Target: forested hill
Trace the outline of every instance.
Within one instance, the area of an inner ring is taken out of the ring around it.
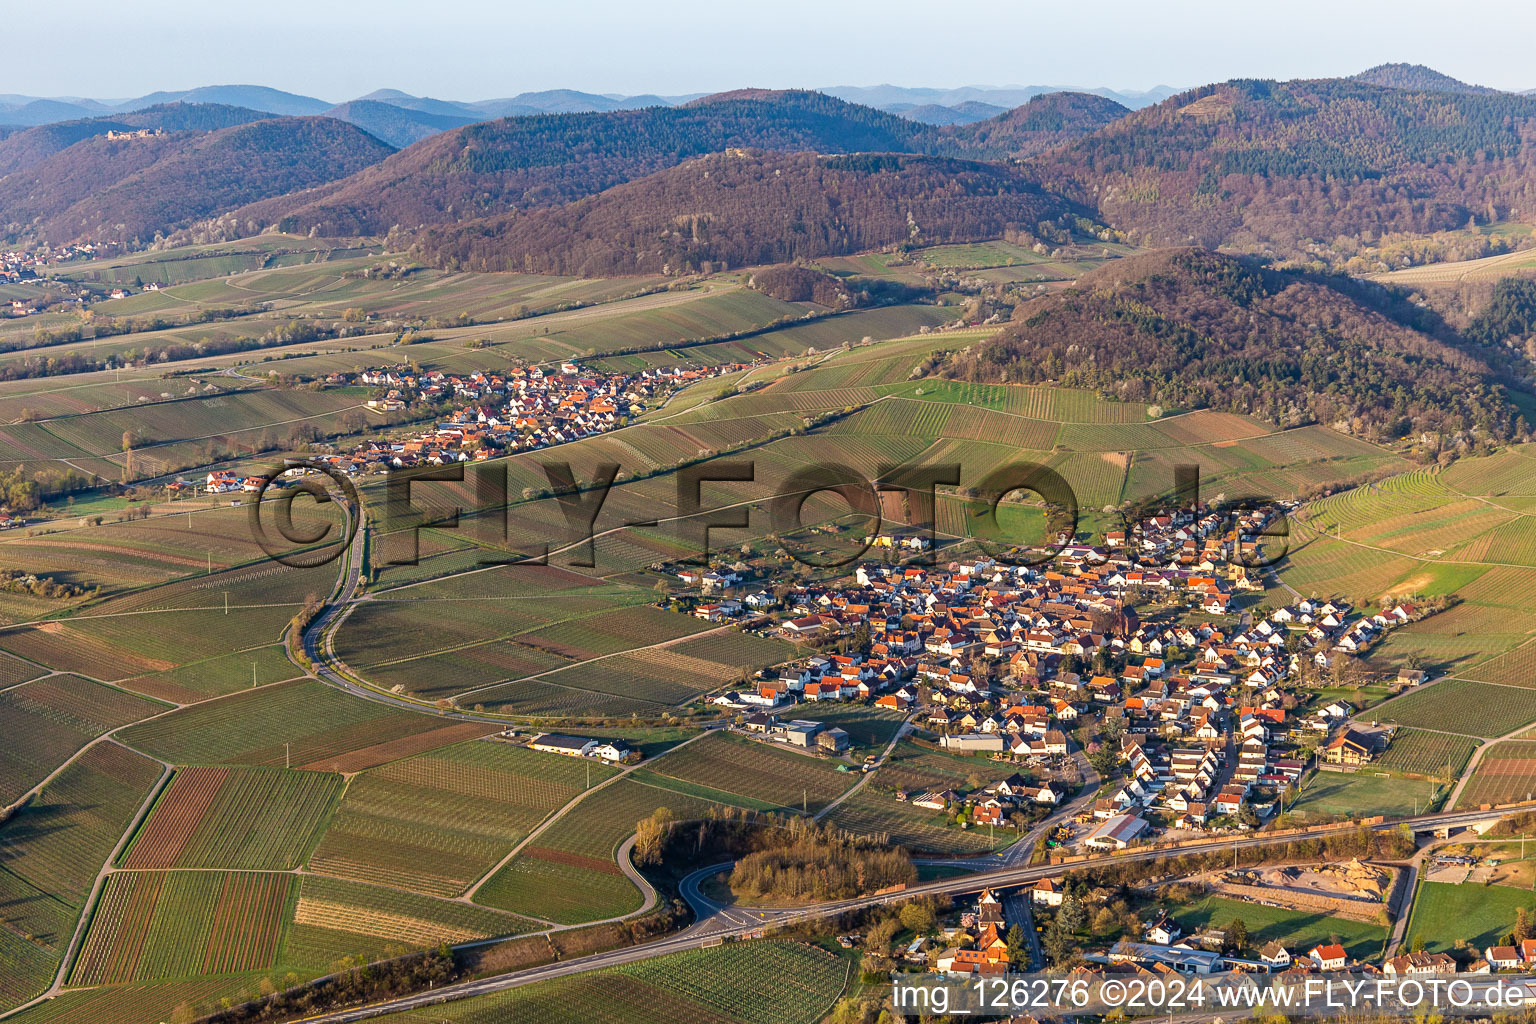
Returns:
[[[1071,145],[1029,162],[1044,183],[1099,209],[1102,219],[1150,244],[1238,245],[1295,257],[1338,239],[1375,239],[1388,232],[1426,233],[1463,227],[1474,217],[1481,221],[1536,214],[1536,97],[1403,90],[1345,80],[1287,82],[1235,81],[1197,89],[1136,112]]]
[[[1498,94],[1498,90],[1466,83],[1423,65],[1400,63],[1390,63],[1377,66],[1352,76],[1350,80],[1384,87],[1417,91],[1442,91],[1487,94]]]
[[[177,131],[160,137],[111,139],[102,134],[79,141],[37,163],[0,178],[0,233],[63,243],[80,238],[141,244],[197,220],[218,215],[259,195],[277,195],[348,175],[393,153],[392,148],[350,124],[326,117],[283,117],[262,119],[213,131]]]
[[[441,132],[471,123],[474,119],[468,116],[412,110],[373,100],[355,100],[332,108],[325,115],[348,122],[397,148],[402,148]]]
[[[298,231],[316,229],[323,234],[381,233],[396,225],[408,228],[496,215],[515,209],[552,205],[589,195],[695,157],[736,147],[831,153],[878,151],[914,152],[937,148],[935,128],[817,93],[751,91],[705,98],[685,106],[509,118],[466,126],[425,140],[334,187],[254,205],[239,217]]]
[[[157,105],[125,114],[54,123],[17,130],[0,140],[0,177],[32,167],[51,156],[87,139],[106,135],[108,131],[129,132],[138,129],[158,129],[168,132],[193,130],[211,131],[268,118],[272,115],[249,109],[216,104],[197,104],[177,102]]]
[[[827,156],[737,151],[698,159],[570,204],[427,230],[418,242],[420,256],[441,266],[477,270],[519,270],[550,274],[616,275],[720,269],[855,252],[908,241],[924,244],[992,239],[1061,215],[1068,207],[1016,171],[1001,165],[907,155],[873,154]]]
[[[1272,271],[1255,262],[1195,249],[1162,250],[1109,264],[1081,278],[1074,287],[1029,301],[1016,309],[1013,322],[990,340],[949,358],[942,373],[970,381],[1039,383],[1048,381],[1102,390],[1127,399],[1180,408],[1210,408],[1254,415],[1285,426],[1317,422],[1375,441],[1477,430],[1485,437],[1510,438],[1529,433],[1500,382],[1518,383],[1516,361],[1504,362],[1503,350],[1466,343],[1423,312],[1378,287],[1348,279]]]
[[[952,127],[947,130],[952,152],[978,159],[999,159],[1030,156],[1080,139],[1129,114],[1129,109],[1111,99],[1087,93],[1060,92],[1035,96],[1028,103],[990,119]]]
[[[701,98],[683,106],[510,118],[471,125],[428,138],[348,180],[306,193],[259,203],[238,212],[239,219],[301,232],[315,229],[324,234],[373,233],[501,215],[509,211],[555,205],[584,197],[697,157],[738,148],[830,154],[886,152],[994,159],[1033,153],[1080,138],[1127,112],[1121,105],[1094,95],[1061,94],[1039,97],[1018,110],[979,124],[942,126],[924,124],[817,92],[744,89]]]

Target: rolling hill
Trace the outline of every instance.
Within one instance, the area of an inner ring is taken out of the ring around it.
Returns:
[[[695,157],[735,147],[834,153],[937,149],[937,129],[812,92],[755,92],[706,98],[680,107],[512,118],[469,125],[422,141],[347,180],[305,193],[254,204],[238,212],[242,219],[302,232],[313,228],[324,234],[363,234],[498,215],[510,210],[552,205],[592,194]]]
[[[355,100],[332,108],[325,115],[348,122],[396,148],[403,148],[428,137],[474,122],[476,118],[469,115],[436,113],[399,107],[387,102],[372,100]]]
[[[1006,114],[1006,108],[978,101],[967,101],[950,106],[935,104],[926,104],[891,110],[910,120],[935,125],[969,124]]]
[[[955,151],[978,158],[1000,159],[1030,156],[1077,140],[1097,131],[1130,113],[1128,108],[1110,99],[1086,93],[1057,92],[1038,96],[1021,106],[992,118],[952,128],[950,137]]]
[[[214,85],[179,91],[153,93],[119,104],[114,112],[130,112],[162,104],[175,102],[194,103],[209,103],[242,107],[282,116],[301,116],[321,114],[333,105],[323,100],[264,86],[248,85]]]
[[[1410,91],[1346,80],[1278,82],[1243,80],[1202,87],[1126,116],[1067,147],[1037,157],[1029,163],[1041,180],[1098,210],[1102,220],[1152,245],[1229,245],[1311,260],[1317,247],[1341,238],[1373,240],[1388,232],[1430,233],[1536,210],[1536,100],[1509,94]]]
[[[1436,91],[1478,94],[1497,94],[1500,90],[1468,84],[1423,65],[1400,63],[1390,63],[1376,66],[1352,76],[1350,80],[1383,87],[1413,91]]]
[[[151,138],[109,139],[102,135],[84,139],[27,168],[0,178],[0,222],[6,235],[59,243],[79,239],[148,242],[153,236],[229,210],[256,195],[278,195],[351,174],[393,152],[389,146],[350,124],[331,118],[266,118],[213,131],[182,131]]]
[[[1209,408],[1254,415],[1285,426],[1316,422],[1377,441],[1424,433],[1509,438],[1530,433],[1503,387],[1530,374],[1495,348],[1473,345],[1386,289],[1353,280],[1271,270],[1250,259],[1184,248],[1163,250],[1111,263],[1082,277],[1072,287],[1020,305],[1008,327],[987,341],[949,358],[941,373],[969,381],[1038,383],[1048,381],[1100,390],[1125,399],[1181,408]]]
[[[47,124],[15,132],[0,141],[0,177],[33,167],[47,158],[84,140],[104,135],[109,131],[131,131],[137,129],[159,129],[169,132],[192,130],[215,130],[262,119],[268,115],[250,109],[213,104],[190,104],[178,102],[163,104],[126,114]]]
[[[417,250],[427,259],[447,267],[596,276],[715,269],[848,253],[909,241],[926,244],[990,239],[1065,213],[1066,205],[1019,173],[999,165],[919,156],[876,154],[825,156],[736,150],[691,161],[570,204],[431,229],[421,235]]]

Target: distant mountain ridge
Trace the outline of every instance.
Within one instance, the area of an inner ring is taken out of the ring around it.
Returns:
[[[211,103],[242,107],[282,116],[300,116],[321,114],[333,105],[322,100],[263,86],[249,85],[217,85],[176,92],[157,92],[122,103],[114,108],[114,112],[131,112],[152,106],[173,102],[194,103]]]
[[[903,104],[887,108],[889,112],[896,113],[905,118],[927,124],[940,125],[968,124],[997,117],[1007,112],[1007,108],[978,101],[965,101],[952,106],[937,104],[927,104],[908,107]]]
[[[469,125],[415,144],[348,180],[307,193],[271,199],[238,211],[242,218],[301,232],[314,229],[323,234],[379,234],[392,229],[493,216],[515,209],[554,205],[586,196],[696,157],[736,148],[842,153],[867,151],[912,152],[939,148],[937,129],[817,93],[796,91],[774,93],[759,91],[708,96],[677,107],[505,119]]]
[[[1038,85],[1026,86],[969,86],[950,89],[881,85],[877,86],[839,86],[825,87],[819,90],[842,99],[896,112],[903,105],[915,106],[929,104],[952,107],[968,102],[981,102],[1009,109],[1022,105],[1039,95],[1064,92],[1093,94],[1113,100],[1132,110],[1159,102],[1182,90],[1161,84],[1145,91],[1117,90],[1101,87],[1055,86]]]
[[[371,100],[355,100],[329,109],[324,114],[352,124],[396,148],[401,149],[430,136],[474,122],[478,119],[472,115],[439,113],[402,108],[386,102]]]
[[[266,200],[239,211],[241,218],[291,231],[331,234],[379,234],[390,230],[497,216],[511,210],[552,206],[578,199],[697,157],[737,148],[829,154],[875,152],[990,159],[1037,153],[1080,137],[1125,113],[1124,108],[1104,98],[1063,93],[1040,97],[1026,108],[1028,115],[1011,120],[1013,113],[965,126],[932,126],[812,91],[741,89],[694,99],[683,106],[508,119],[469,125],[418,143],[346,181],[338,181],[309,193]]]
[[[27,126],[130,112],[172,102],[211,103],[241,107],[284,116],[319,115],[342,104],[314,97],[258,85],[212,85],[185,90],[159,91],[128,100],[100,100],[77,97],[41,97],[12,94],[0,95],[0,125]],[[508,97],[477,100],[446,99],[417,96],[394,88],[382,88],[344,102],[372,101],[429,114],[466,117],[477,120],[548,113],[607,112],[657,106],[679,106],[708,94],[700,92],[677,95],[595,93],[572,89],[554,89],[526,92]],[[1025,103],[1037,95],[1058,92],[1084,92],[1104,96],[1132,109],[1162,100],[1177,91],[1164,85],[1143,92],[1102,88],[1080,89],[1051,86],[930,88],[841,86],[820,90],[828,95],[895,113],[926,106],[962,110],[962,118],[975,119],[966,104],[980,104],[1005,110]]]

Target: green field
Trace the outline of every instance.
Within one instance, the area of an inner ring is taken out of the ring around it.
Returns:
[[[1422,882],[1419,887],[1407,931],[1409,941],[1423,940],[1426,950],[1432,952],[1450,952],[1458,939],[1465,939],[1480,951],[1499,942],[1513,928],[1518,907],[1536,912],[1536,893],[1503,886]]]
[[[920,852],[967,855],[1003,848],[1017,837],[1012,829],[960,829],[945,812],[920,809],[895,799],[893,791],[878,787],[872,783],[838,806],[827,819],[839,827],[861,835],[884,838],[886,842]]]
[[[1288,809],[1297,814],[1338,815],[1357,817],[1376,815],[1405,816],[1423,813],[1442,788],[1434,782],[1376,775],[1367,767],[1354,774],[1327,772],[1318,772],[1301,792],[1300,797]]]
[[[1397,731],[1387,751],[1373,762],[1374,766],[1386,770],[1431,776],[1443,779],[1457,779],[1477,745],[1475,739],[1403,728]]]
[[[110,730],[167,711],[168,707],[80,677],[64,675],[51,677],[0,691],[0,733],[8,738],[0,748],[0,805],[8,804],[40,782],[94,738]]]
[[[1234,918],[1240,918],[1247,927],[1250,948],[1256,949],[1271,941],[1279,941],[1297,958],[1314,945],[1329,942],[1336,935],[1351,958],[1373,960],[1380,957],[1387,935],[1386,928],[1376,924],[1216,897],[1208,897],[1187,908],[1171,908],[1174,917],[1188,934],[1208,928],[1226,929]]]
[[[344,957],[387,957],[446,942],[457,943],[526,931],[535,926],[526,920],[492,910],[389,888],[312,875],[304,877],[279,956],[280,962],[324,969]]]
[[[351,697],[315,681],[302,681],[246,691],[184,709],[123,733],[123,741],[162,759],[180,764],[236,764],[303,767],[332,770],[326,765],[343,756],[437,729],[445,724],[432,716],[403,711]]]
[[[666,756],[653,766],[653,772],[683,781],[705,785],[775,806],[815,813],[851,786],[858,776],[837,772],[830,760],[782,749],[768,743],[717,732],[704,737]]]
[[[1497,804],[1527,801],[1536,796],[1536,742],[1529,740],[1511,740],[1493,744],[1486,749],[1457,801],[1457,808],[1475,807],[1485,804]]]
[[[975,788],[971,783],[973,777],[985,783],[1009,777],[1019,771],[1017,765],[992,761],[986,757],[949,754],[917,745],[908,739],[901,742],[875,776],[874,783],[885,788],[913,791],[953,788],[964,790]]]
[[[161,776],[160,766],[111,742],[94,746],[67,767],[29,803],[0,825],[0,847],[5,853],[0,868],[0,958],[7,966],[0,974],[0,1010],[19,1004],[44,990],[57,971],[98,872]]]
[[[70,976],[71,985],[82,986],[264,970],[275,965],[285,912],[299,881],[292,875],[265,873],[176,872],[119,872],[109,878]]]
[[[625,778],[596,791],[531,841],[511,862],[491,877],[475,896],[476,903],[563,924],[581,923],[629,913],[641,907],[641,895],[618,868],[614,856],[623,842],[635,832],[637,822],[661,807],[669,807],[678,819],[704,817],[721,804],[693,796],[650,786]]]

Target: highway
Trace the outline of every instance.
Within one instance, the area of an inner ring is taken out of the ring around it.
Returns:
[[[968,875],[913,885],[902,891],[776,912],[771,922],[755,918],[755,911],[742,923],[741,911],[709,928],[702,921],[673,936],[638,945],[509,974],[465,982],[372,1005],[306,1018],[307,1024],[343,1024],[389,1013],[508,990],[539,981],[612,967],[677,952],[711,946],[725,940],[746,937],[766,927],[832,917],[848,911],[930,895],[964,896],[989,888],[996,889],[1028,884],[1069,871],[1128,861],[1140,861],[1182,855],[1255,848],[1293,841],[1297,836],[1268,836],[1261,833],[1240,839],[1223,838],[1176,848],[1145,847],[1066,865],[1000,866]],[[1494,820],[1511,812],[1507,811],[1459,811],[1420,816],[1369,826],[1374,831],[1388,831],[1410,823],[1416,831]],[[723,864],[697,870],[685,880],[704,907],[712,904],[698,890],[698,884],[707,875],[723,869]],[[1332,831],[1342,833],[1361,826],[1347,823]]]

